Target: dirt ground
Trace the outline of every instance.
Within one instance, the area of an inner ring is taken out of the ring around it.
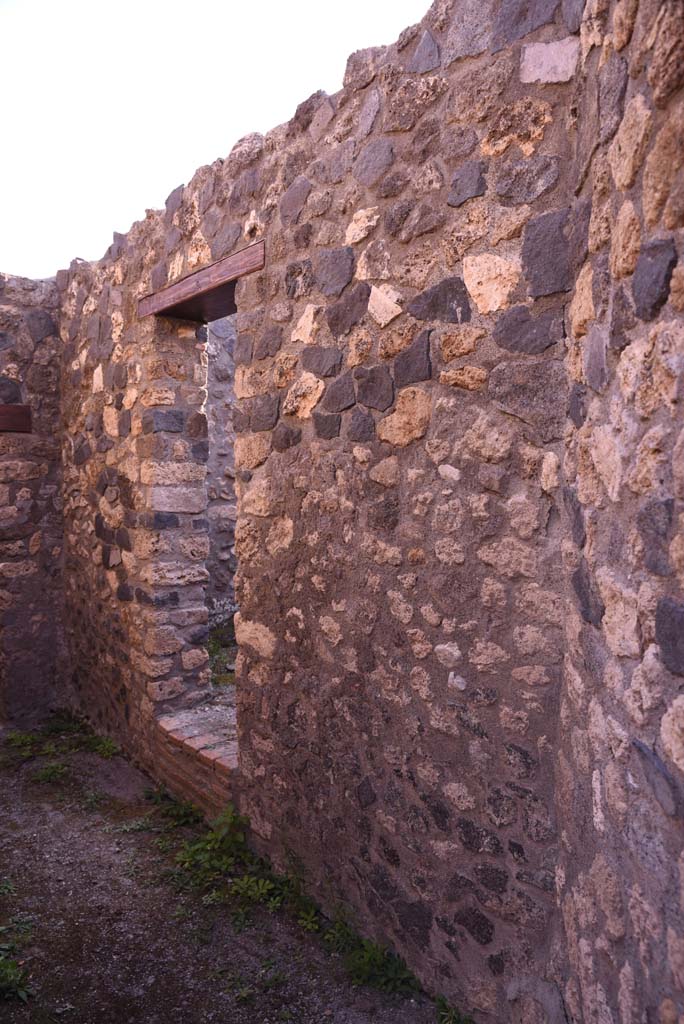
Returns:
[[[0,734],[0,942],[16,947],[12,955],[28,974],[29,1003],[0,995],[0,1020],[8,1024],[278,1024],[284,1022],[303,1024],[434,1024],[436,1007],[425,997],[390,995],[351,985],[339,956],[329,953],[319,935],[307,935],[288,913],[270,914],[260,907],[244,925],[223,905],[204,905],[201,893],[180,891],[168,875],[178,848],[189,834],[187,826],[171,826],[145,796],[151,782],[121,757],[80,751],[66,756],[17,756]],[[57,763],[64,771],[44,768]]]

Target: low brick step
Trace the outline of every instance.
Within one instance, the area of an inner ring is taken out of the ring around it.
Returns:
[[[216,816],[231,801],[238,764],[235,707],[223,698],[158,719],[158,740],[155,761],[155,774],[174,796],[194,803],[209,817]]]

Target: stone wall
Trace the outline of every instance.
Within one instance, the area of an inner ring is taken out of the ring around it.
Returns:
[[[206,413],[207,417],[209,453],[207,472],[209,539],[207,599],[210,626],[223,625],[235,611],[233,579],[236,567],[235,554],[235,531],[236,509],[234,451],[235,433],[233,422],[235,399],[233,388],[234,372],[233,352],[236,336],[235,317],[228,317],[209,325],[207,340],[208,374]]]
[[[0,717],[21,723],[42,715],[64,689],[60,686],[62,546],[59,379],[59,342],[56,323],[57,293],[53,282],[36,282],[0,274],[0,404],[29,404],[32,417],[32,433],[0,433]]]
[[[121,237],[98,264],[77,263],[57,277],[62,306],[66,621],[75,703],[179,789],[204,736],[186,715],[207,695],[206,610],[217,473],[211,403],[223,373],[203,330],[177,320],[136,319],[137,298],[258,239],[266,242],[266,268],[238,282],[234,357],[238,676],[239,804],[251,818],[256,844],[281,867],[300,873],[328,911],[344,906],[364,932],[397,948],[431,991],[444,993],[481,1021],[675,1024],[684,1012],[684,930],[681,925],[684,634],[681,421],[684,23],[682,0],[435,1],[422,23],[405,31],[395,45],[353,54],[338,95],[315,94],[268,136],[249,136]]]

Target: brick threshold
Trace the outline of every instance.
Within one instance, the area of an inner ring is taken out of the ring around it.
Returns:
[[[192,802],[209,818],[217,816],[233,798],[238,770],[238,750],[234,693],[217,696],[196,707],[161,717],[157,722],[157,740],[154,763],[154,774],[175,797]]]

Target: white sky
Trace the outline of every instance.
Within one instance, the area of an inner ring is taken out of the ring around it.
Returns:
[[[0,271],[34,278],[51,276],[75,257],[100,259],[111,242],[113,230],[124,232],[150,208],[161,207],[171,189],[189,180],[196,168],[228,153],[236,140],[251,131],[265,132],[291,117],[298,103],[320,88],[332,94],[341,86],[347,55],[356,49],[392,43],[403,28],[422,19],[431,0],[261,0],[0,0]]]

